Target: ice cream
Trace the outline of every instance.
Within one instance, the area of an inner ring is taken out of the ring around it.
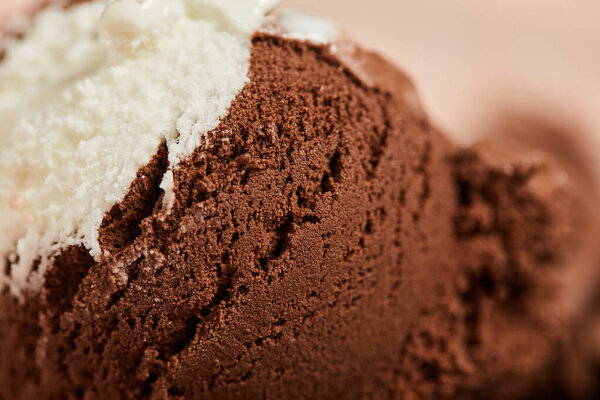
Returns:
[[[584,289],[576,302],[568,278],[592,271],[593,251],[584,241],[597,229],[586,195],[567,168],[546,152],[495,145],[461,150],[434,128],[421,108],[410,80],[386,61],[347,42],[331,24],[316,17],[288,12],[267,14],[275,4],[262,1],[84,1],[65,9],[54,6],[41,11],[23,39],[8,42],[0,71],[0,258],[2,262],[0,309],[0,398],[415,398],[527,396],[560,375],[546,373],[566,351],[589,293]]]

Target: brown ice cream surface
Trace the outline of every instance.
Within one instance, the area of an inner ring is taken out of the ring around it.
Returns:
[[[583,188],[574,184],[561,162],[548,154],[498,145],[459,149],[435,129],[415,101],[409,79],[376,55],[360,51],[339,56],[327,47],[259,33],[253,41],[249,81],[209,140],[174,170],[176,200],[169,214],[164,211],[159,183],[168,161],[165,146],[141,172],[122,201],[106,214],[98,239],[107,256],[96,263],[81,246],[63,250],[48,272],[42,294],[30,293],[22,305],[5,292],[0,298],[0,398],[290,398],[548,398],[542,388],[554,396],[573,396],[569,376],[557,363],[572,359],[569,349],[585,316],[566,305],[568,276],[590,271],[592,253],[585,240],[596,228]]]

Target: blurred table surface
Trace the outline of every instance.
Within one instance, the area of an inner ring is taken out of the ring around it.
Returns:
[[[577,122],[589,135],[600,151],[600,0],[338,0],[282,0],[282,7],[289,7],[324,15],[339,23],[348,35],[356,39],[366,47],[380,51],[404,69],[415,79],[425,106],[436,123],[459,139],[469,140],[481,132],[486,121],[494,111],[501,107],[549,114]],[[21,6],[31,0],[0,0],[0,20],[7,11]]]

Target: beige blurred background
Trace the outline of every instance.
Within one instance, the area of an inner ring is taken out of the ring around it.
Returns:
[[[460,138],[472,138],[485,129],[485,124],[498,109],[513,108],[573,121],[590,134],[600,150],[600,0],[322,0],[284,0],[283,5],[323,14],[341,23],[349,33],[366,46],[380,51],[406,70],[416,81],[423,101],[434,121]]]
[[[456,137],[467,141],[485,131],[485,126],[497,110],[510,108],[547,115],[575,123],[587,133],[590,142],[600,151],[600,0],[295,0],[283,0],[282,5],[325,15],[338,23],[349,34],[365,46],[382,52],[414,77],[425,105],[433,120]],[[0,24],[4,13],[27,4],[31,0],[0,0]]]
[[[32,8],[34,4],[43,2],[47,0],[0,0],[0,24],[3,24],[7,20],[9,15],[21,10],[27,10]]]

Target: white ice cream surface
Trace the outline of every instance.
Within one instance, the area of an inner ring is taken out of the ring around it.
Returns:
[[[337,26],[329,20],[325,18],[296,10],[285,9],[270,17],[263,30],[269,33],[277,34],[289,39],[308,41],[317,44],[326,44],[335,43],[338,38],[340,32]]]

